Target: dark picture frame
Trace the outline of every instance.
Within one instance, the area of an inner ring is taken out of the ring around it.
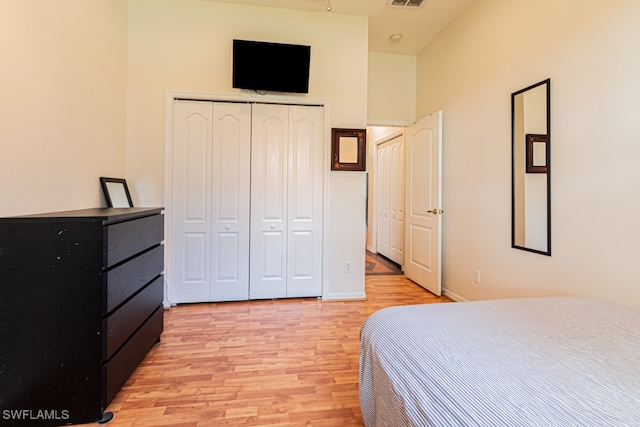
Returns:
[[[366,171],[366,129],[360,129],[332,128],[331,163],[331,170],[344,171]]]
[[[526,173],[547,173],[548,169],[548,159],[547,155],[548,151],[547,139],[547,135],[543,134],[526,134],[525,138],[526,148],[525,156],[526,158]],[[536,151],[539,151],[543,147],[544,151],[543,155],[536,155]],[[535,160],[540,158],[544,158],[544,164],[541,164]]]
[[[120,178],[100,177],[100,181],[103,193],[105,197],[108,207],[113,208],[120,208],[133,207],[133,204],[127,184],[125,179]]]

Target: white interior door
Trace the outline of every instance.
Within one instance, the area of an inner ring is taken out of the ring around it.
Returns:
[[[322,168],[324,112],[322,108],[309,106],[290,106],[289,113],[288,168],[289,172],[287,195],[288,204],[287,249],[287,297],[301,297],[320,296],[322,289],[321,273],[322,267]]]
[[[389,224],[390,215],[389,208],[389,193],[390,185],[388,177],[389,173],[389,146],[379,145],[377,149],[377,167],[375,171],[377,178],[377,233],[376,252],[384,256],[389,257],[390,252],[389,243],[389,233],[390,229]]]
[[[173,142],[171,148],[171,191],[172,235],[171,301],[177,303],[313,296],[320,296],[322,292],[322,250],[324,111],[322,107],[194,101],[174,101]]]
[[[275,105],[257,104],[253,106],[252,121],[252,143],[251,206],[250,299],[281,298],[286,297],[287,259],[287,229],[288,145],[288,105]]]
[[[218,103],[194,101],[174,101],[172,226],[173,264],[171,281],[172,285],[172,303],[192,302],[243,300],[248,299],[249,196],[250,106],[245,104]]]
[[[174,101],[173,153],[173,198],[172,203],[173,223],[172,248],[174,262],[172,267],[172,302],[185,302],[208,301],[210,297],[211,247],[211,164],[213,104],[188,101]]]
[[[213,129],[212,176],[212,262],[211,301],[224,301],[247,300],[249,296],[250,194],[251,106],[247,104],[233,103],[214,103]]]
[[[314,296],[321,296],[322,242],[322,179],[323,109],[317,107],[256,104],[253,108],[252,130],[251,240],[250,299]]]
[[[404,204],[404,146],[402,134],[378,145],[377,152],[378,166],[376,170],[377,178],[377,193],[378,215],[377,244],[376,251],[395,262],[399,264],[403,264]]]
[[[442,158],[442,112],[438,111],[417,121],[414,125],[408,127],[406,131],[406,200],[405,257],[404,270],[406,277],[417,283],[436,295],[441,295],[441,229],[442,211],[441,180]]]
[[[404,142],[402,137],[397,137],[392,147],[392,158],[391,160],[393,175],[390,179],[394,190],[390,196],[391,202],[391,219],[390,226],[392,230],[392,238],[390,242],[391,255],[390,259],[401,265],[404,261],[404,200],[404,164],[405,160],[404,155]]]

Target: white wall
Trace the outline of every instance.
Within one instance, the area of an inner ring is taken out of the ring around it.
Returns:
[[[469,300],[542,295],[579,295],[600,298],[640,307],[640,289],[636,275],[637,261],[640,257],[639,183],[640,87],[640,28],[637,24],[640,13],[640,2],[629,0],[543,0],[536,1],[477,0],[430,44],[418,57],[417,86],[417,115],[422,116],[441,108],[444,113],[444,152],[443,282],[447,292]],[[552,257],[511,249],[511,179],[510,94],[546,78],[551,80]],[[473,284],[473,269],[481,270],[482,284]]]
[[[402,126],[413,123],[416,118],[415,112],[416,98],[416,56],[379,53],[369,53],[368,64],[368,125],[395,125]]]
[[[127,0],[3,0],[0,6],[0,92],[3,98],[0,107],[0,216],[17,215],[100,206],[103,202],[98,178],[103,175],[125,177],[127,29]]]
[[[365,128],[367,119],[367,40],[368,26],[366,18],[318,12],[304,12],[271,8],[253,7],[194,0],[129,0],[128,126],[127,131],[127,173],[133,193],[147,206],[164,205],[165,94],[167,90],[231,94],[241,93],[231,87],[232,39],[237,38],[310,45],[311,57],[309,97],[328,98],[331,127]],[[329,246],[327,298],[364,297],[365,185],[365,174],[361,172],[331,172],[329,180]],[[345,273],[345,261],[352,261],[352,273]]]

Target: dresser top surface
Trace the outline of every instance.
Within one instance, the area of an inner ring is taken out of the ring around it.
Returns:
[[[25,220],[35,220],[40,219],[44,220],[51,219],[69,219],[101,221],[108,222],[119,221],[152,215],[161,213],[165,208],[159,207],[133,207],[131,208],[94,208],[56,212],[0,218],[0,222],[6,221]]]

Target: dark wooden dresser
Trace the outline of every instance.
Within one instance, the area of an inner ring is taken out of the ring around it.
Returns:
[[[163,329],[163,309],[164,217],[162,208],[98,208],[0,219],[0,425],[31,426],[55,426],[100,421],[107,406],[160,336]]]

